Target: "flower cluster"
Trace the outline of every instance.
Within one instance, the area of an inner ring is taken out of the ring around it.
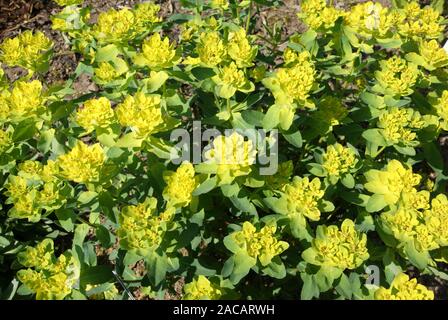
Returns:
[[[15,83],[14,88],[10,91],[5,91],[0,94],[0,115],[2,118],[0,122],[7,120],[14,122],[18,122],[27,118],[36,118],[46,112],[45,105],[46,99],[41,82],[37,80],[34,80],[30,82],[20,81]]]
[[[399,273],[394,279],[391,284],[389,289],[382,287],[376,290],[374,296],[376,300],[434,300],[434,292],[428,289],[424,285],[417,283],[417,279],[410,279],[409,276],[403,273]]]
[[[49,160],[45,166],[36,161],[28,160],[19,165],[19,170],[17,175],[10,175],[7,184],[5,185],[7,192],[5,193],[8,197],[6,203],[13,204],[13,206],[8,213],[9,217],[16,219],[27,219],[28,221],[35,222],[39,221],[44,210],[49,213],[63,206],[66,202],[65,198],[67,191],[65,184],[56,177],[58,169],[54,161]]]
[[[436,112],[440,119],[440,126],[443,130],[448,131],[448,90],[444,90],[440,98],[438,98],[436,103],[434,106]]]
[[[329,145],[326,151],[323,156],[323,162],[322,166],[330,176],[341,176],[349,172],[354,169],[357,162],[356,155],[352,148],[345,147],[338,143],[334,145]]]
[[[377,126],[380,128],[380,131],[388,145],[400,144],[406,146],[414,146],[419,143],[416,141],[417,135],[415,131],[421,129],[427,125],[419,112],[409,108],[404,108],[392,107],[382,113],[379,117]]]
[[[155,33],[150,37],[143,42],[142,48],[142,52],[136,56],[134,60],[137,65],[146,66],[154,70],[157,70],[171,67],[177,64],[180,60],[173,43],[170,43],[169,39],[170,38],[166,37],[162,40],[159,33]]]
[[[250,139],[246,141],[245,137],[234,131],[230,136],[223,135],[216,137],[213,141],[211,148],[205,152],[204,156],[206,164],[216,165],[216,169],[215,172],[218,177],[220,184],[231,184],[237,176],[238,177],[248,175],[251,171],[251,166],[255,161],[257,152],[254,147],[253,143]]]
[[[222,292],[220,287],[210,282],[211,281],[204,276],[200,275],[191,282],[186,284],[183,289],[184,293],[183,300],[217,300],[221,298]]]
[[[413,93],[412,89],[418,78],[419,73],[418,68],[415,64],[406,62],[407,61],[397,56],[395,56],[386,60],[380,61],[380,65],[381,69],[375,73],[379,88],[377,90],[383,93],[392,95],[405,96],[409,95]]]
[[[79,277],[79,268],[76,263],[70,252],[65,253],[56,258],[54,254],[54,247],[53,240],[47,238],[33,247],[26,247],[26,249],[18,254],[18,259],[21,264],[29,269],[18,270],[17,275],[18,279],[30,290],[36,294],[36,300],[61,300],[72,292],[72,288]]]
[[[381,3],[369,1],[364,3],[356,4],[346,16],[344,17],[346,25],[354,30],[357,34],[369,39],[374,36],[381,38],[385,36],[394,27],[395,23],[394,15],[390,13],[388,8],[383,7]]]
[[[169,205],[176,207],[184,207],[189,205],[192,200],[192,194],[198,184],[197,176],[195,178],[195,172],[194,168],[192,164],[188,162],[182,163],[175,172],[169,171],[164,171],[164,179],[167,185],[164,190],[163,193],[164,198],[167,200]]]
[[[53,45],[52,41],[45,36],[42,32],[25,31],[15,38],[5,40],[0,46],[0,61],[9,66],[19,66],[29,70],[30,72],[41,71],[45,70],[45,66],[49,59]]]
[[[242,224],[242,229],[229,235],[230,238],[236,245],[234,254],[240,251],[245,252],[248,256],[261,263],[262,266],[266,266],[271,263],[272,259],[286,250],[289,246],[288,242],[278,240],[275,235],[277,229],[275,225],[267,225],[263,227],[258,231],[254,225],[247,221]]]
[[[85,184],[98,182],[100,178],[100,174],[102,167],[106,160],[105,154],[100,144],[88,145],[80,141],[78,141],[72,150],[65,154],[58,157],[57,162],[60,169],[60,175],[69,180],[72,181]]]
[[[160,131],[163,129],[164,121],[164,117],[162,111],[162,104],[163,102],[161,96],[153,94],[149,95],[142,92],[138,92],[133,96],[127,96],[123,102],[117,106],[115,110],[118,120],[122,126],[129,127],[138,135],[142,137],[146,137]]]
[[[328,29],[333,28],[335,24],[337,19],[344,16],[344,12],[335,8],[331,6],[327,6],[326,0],[306,0],[302,2],[301,12],[297,16],[304,21],[310,28],[317,30],[321,28],[324,29]]]
[[[312,242],[312,246],[304,251],[302,255],[305,260],[310,263],[318,266],[335,267],[342,270],[349,269],[355,269],[361,265],[365,261],[370,257],[366,247],[367,239],[366,234],[362,234],[355,230],[355,225],[353,221],[349,219],[345,219],[342,223],[340,230],[336,225],[327,226],[318,226],[316,233],[316,237]]]
[[[157,215],[157,199],[153,198],[147,198],[144,202],[136,205],[127,206],[123,208],[119,217],[119,227],[117,230],[117,235],[120,240],[120,246],[127,250],[133,250],[137,252],[145,253],[149,250],[156,249],[160,244],[163,239],[163,235],[169,228],[175,212],[173,208],[169,208],[165,211]]]
[[[306,226],[306,218],[307,218],[313,221],[319,221],[321,213],[319,208],[320,202],[324,195],[324,191],[321,186],[321,182],[318,177],[311,180],[307,177],[301,178],[296,176],[291,183],[285,185],[283,197],[284,197],[287,203],[287,214],[290,219],[297,222],[300,226]]]
[[[149,2],[138,5],[135,9],[131,10],[126,8],[120,10],[110,9],[109,11],[100,13],[98,20],[92,31],[96,39],[102,43],[118,43],[130,40],[147,30],[152,28],[154,24],[161,21],[158,15],[161,6]]]
[[[244,72],[238,69],[237,65],[233,61],[230,65],[226,66],[219,70],[219,74],[212,78],[216,85],[216,94],[221,97],[225,99],[229,99],[235,95],[236,91],[240,91],[246,93],[254,91],[254,86],[245,76]]]
[[[412,169],[403,164],[397,160],[390,160],[383,170],[371,169],[365,173],[366,181],[364,185],[365,189],[374,194],[375,197],[381,199],[386,205],[395,205],[403,199],[404,195],[415,191],[415,186],[419,185],[422,177],[418,174],[413,173]]]
[[[105,97],[101,97],[97,99],[92,99],[85,102],[82,108],[77,111],[76,116],[76,122],[82,127],[89,133],[97,128],[106,128],[110,126],[114,121],[115,116],[109,100]]]
[[[408,3],[400,14],[401,19],[397,23],[399,33],[403,36],[409,38],[420,39],[434,39],[439,37],[442,33],[444,29],[443,25],[440,24],[443,19],[438,12],[429,6],[421,8],[417,1],[412,1]]]
[[[263,84],[271,90],[278,104],[291,104],[296,103],[304,104],[310,93],[313,87],[315,79],[315,70],[313,62],[312,62],[309,54],[298,55],[298,59],[294,60],[295,64],[286,68],[279,68],[272,77],[264,79]]]

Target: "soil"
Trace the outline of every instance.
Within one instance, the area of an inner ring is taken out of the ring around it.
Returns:
[[[70,48],[60,33],[51,29],[50,17],[61,9],[52,0],[0,0],[0,43],[3,39],[13,37],[25,30],[40,30],[55,42],[55,54],[49,72],[45,75],[45,79],[48,84],[63,83],[74,72],[80,57],[70,52]],[[269,25],[281,23],[284,38],[294,33],[304,31],[305,27],[297,20],[296,13],[300,8],[301,0],[284,0],[285,5],[278,8],[265,8],[259,15],[256,25],[260,33],[262,23]],[[145,0],[86,0],[84,6],[92,7],[91,18],[94,22],[100,12],[113,8],[131,7],[139,3],[145,2]],[[434,290],[438,299],[448,299],[447,282],[438,278],[420,275],[418,280]],[[168,16],[175,12],[179,12],[179,0],[160,0],[155,2],[161,5],[161,16]],[[88,78],[81,76],[74,85],[74,89],[79,93],[91,92],[97,90]],[[335,6],[339,8],[347,8],[357,3],[367,2],[369,0],[334,0]],[[183,284],[182,278],[176,282],[175,289],[164,298],[177,299],[181,296]],[[5,72],[12,82],[20,77],[25,73],[19,68],[6,68]],[[440,143],[447,166],[448,166],[448,136],[440,137]],[[386,6],[390,6],[391,0],[377,0]],[[134,293],[137,298],[143,298],[138,288]],[[136,265],[135,271],[140,272],[142,265]],[[107,252],[100,252],[100,256],[107,256]],[[423,0],[421,4],[428,4],[429,0]],[[442,269],[448,270],[448,266],[443,264]],[[413,275],[418,276],[418,272],[410,271]]]

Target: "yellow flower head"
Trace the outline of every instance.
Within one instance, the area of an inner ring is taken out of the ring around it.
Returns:
[[[291,183],[287,184],[284,189],[284,196],[287,202],[288,216],[292,219],[297,219],[300,225],[305,226],[306,222],[305,217],[313,221],[318,221],[320,218],[320,211],[318,207],[320,199],[324,196],[324,190],[321,189],[321,183],[319,179],[315,178],[310,181],[308,177],[301,178],[296,176]]]
[[[403,273],[399,273],[394,279],[391,284],[389,289],[382,287],[376,290],[374,295],[376,300],[434,300],[434,294],[431,290],[427,289],[424,285],[418,284],[416,279],[410,279],[409,276]]]
[[[109,11],[100,13],[97,23],[93,28],[93,33],[100,43],[107,43],[122,42],[131,39],[135,36],[133,29],[136,25],[135,17],[133,13],[130,9],[125,8],[120,10],[110,9]]]
[[[145,202],[137,204],[137,205],[124,207],[119,218],[119,227],[117,231],[117,234],[120,240],[120,245],[127,250],[147,250],[152,248],[155,249],[161,242],[164,234],[167,229],[167,224],[172,220],[175,210],[171,207],[164,213],[157,215],[157,199],[153,198],[147,198]]]
[[[222,294],[221,288],[218,286],[212,283],[203,275],[200,275],[190,283],[185,284],[184,289],[183,287],[184,293],[183,300],[219,300]]]
[[[76,122],[88,132],[91,132],[97,128],[106,128],[110,126],[114,121],[114,113],[109,100],[105,97],[101,97],[97,99],[92,99],[85,102],[82,108],[78,109],[75,116]]]
[[[22,252],[18,254],[18,259],[21,264],[30,268],[17,271],[17,278],[29,289],[36,294],[36,300],[61,300],[71,293],[73,287],[79,277],[79,267],[69,252],[67,252],[57,258],[54,255],[54,247],[52,239],[45,239],[34,247],[28,247]]]
[[[124,101],[115,109],[117,117],[121,125],[129,127],[141,137],[146,137],[159,131],[164,122],[162,111],[162,103],[161,96],[153,94],[151,95],[141,92],[137,92],[134,96],[127,96]]]
[[[8,182],[5,185],[6,190],[7,190],[4,194],[13,199],[18,199],[21,195],[26,194],[27,194],[27,182],[26,178],[19,176],[10,175],[8,178]]]
[[[426,41],[420,40],[419,43],[419,47],[420,55],[422,56],[426,63],[425,67],[430,71],[439,68],[446,67],[448,64],[448,54],[444,49],[440,47],[439,43],[435,40]]]
[[[394,144],[415,145],[417,136],[414,131],[422,128],[425,126],[425,122],[419,112],[409,108],[403,108],[393,107],[379,115],[378,126],[381,130],[381,133],[388,144]]]
[[[435,39],[442,35],[444,28],[442,24],[443,18],[438,12],[429,6],[421,8],[417,1],[412,1],[405,6],[402,13],[402,19],[396,23],[399,32],[403,37],[416,39]]]
[[[232,239],[242,250],[246,251],[249,256],[259,261],[262,266],[266,266],[271,262],[273,258],[286,250],[289,246],[288,242],[278,240],[275,236],[276,230],[277,229],[275,225],[267,225],[263,227],[258,231],[254,225],[247,221],[243,223],[241,231],[238,231],[231,234]]]
[[[40,70],[46,59],[45,55],[50,51],[53,46],[52,41],[45,36],[42,32],[38,31],[34,33],[31,31],[27,30],[16,37],[11,39],[6,39],[0,46],[0,61],[9,66],[19,66],[34,71]]]
[[[137,65],[150,67],[151,69],[158,70],[162,69],[169,68],[177,64],[180,60],[180,58],[177,54],[174,44],[170,42],[168,37],[166,37],[162,40],[159,33],[156,33],[144,41],[142,48],[142,52],[135,57],[135,62]]]
[[[57,4],[61,6],[65,6],[78,5],[83,3],[85,1],[83,0],[54,0]]]
[[[229,0],[211,0],[210,6],[215,9],[227,10],[229,7]]]
[[[41,174],[41,177],[44,182],[54,182],[56,178],[55,176],[58,174],[59,174],[60,169],[56,161],[50,160],[48,160],[46,164],[46,165],[43,166]]]
[[[12,132],[7,130],[0,129],[0,155],[1,155],[9,150],[13,147]]]
[[[22,81],[16,82],[14,87],[9,95],[6,100],[8,107],[10,116],[14,119],[20,120],[24,118],[36,117],[45,111],[44,104],[46,99],[43,94],[42,89],[42,85],[40,81],[36,80],[29,82],[24,82]]]
[[[160,10],[160,6],[151,2],[145,2],[137,5],[136,6],[133,11],[135,18],[136,24],[138,28],[143,28],[162,21],[162,20],[158,15]]]
[[[424,216],[426,225],[430,233],[434,236],[435,240],[439,245],[444,247],[448,245],[448,200],[446,194],[438,194],[431,202],[431,209],[425,212]]]
[[[354,168],[357,162],[356,156],[354,151],[350,148],[344,147],[341,144],[337,143],[334,145],[329,145],[323,157],[324,162],[322,166],[327,172],[331,176],[339,176],[349,172]]]
[[[164,173],[164,180],[167,185],[163,192],[163,197],[168,201],[171,206],[178,207],[184,207],[189,205],[192,199],[192,192],[197,188],[198,182],[195,176],[195,172],[194,168],[192,164],[188,162],[183,162],[180,166],[175,172],[168,171]]]
[[[97,182],[100,177],[100,172],[105,161],[105,154],[100,144],[88,145],[80,141],[78,141],[74,148],[68,153],[58,157],[57,161],[61,170],[60,173],[66,179],[79,183],[86,183]]]
[[[236,177],[247,175],[251,172],[251,166],[255,161],[257,152],[254,147],[252,140],[245,141],[244,137],[236,132],[234,132],[229,136],[222,135],[215,138],[212,143],[213,147],[205,152],[204,156],[206,160],[206,163],[217,165],[217,175],[221,184],[231,184]]]
[[[408,63],[403,59],[397,56],[394,56],[386,60],[380,61],[381,70],[375,73],[376,79],[380,87],[385,94],[407,96],[413,93],[412,89],[416,82],[419,75],[419,71],[416,65],[412,63]]]
[[[434,236],[430,231],[426,225],[419,220],[420,213],[414,209],[401,206],[397,211],[393,212],[381,213],[381,220],[396,239],[403,243],[409,242],[413,242],[416,249],[421,252],[435,249],[439,247]]]
[[[394,21],[393,16],[389,13],[389,9],[382,6],[382,3],[369,1],[364,3],[358,4],[352,7],[351,11],[345,17],[345,23],[356,31],[355,32],[369,39],[373,35],[380,37],[385,36],[394,26]]]
[[[284,50],[283,55],[283,59],[286,65],[301,64],[306,63],[311,60],[311,55],[309,51],[303,50],[305,51],[298,52],[288,47]]]
[[[94,69],[94,73],[97,78],[101,81],[106,83],[115,80],[121,76],[121,74],[112,64],[108,62],[103,61],[98,64],[98,67]]]
[[[205,32],[201,33],[200,37],[199,42],[196,49],[199,57],[201,61],[204,65],[209,67],[213,67],[217,65],[222,62],[226,54],[226,49],[224,45],[223,41],[219,33],[215,31]]]
[[[437,99],[437,101],[434,107],[440,120],[440,126],[443,130],[448,131],[448,90],[444,90],[441,97]]]
[[[304,102],[308,98],[315,81],[315,72],[314,65],[311,60],[304,60],[302,62],[287,68],[281,68],[276,71],[273,77],[267,78],[262,83],[271,90],[278,104],[290,104],[294,102]]]
[[[18,255],[18,260],[23,266],[28,267],[34,267],[40,270],[43,269],[48,269],[51,264],[53,263],[54,245],[53,241],[50,239],[45,239],[34,247],[26,247],[24,251],[20,252]]]
[[[42,171],[43,167],[43,166],[39,161],[27,160],[18,165],[19,171],[18,175],[30,180],[40,180],[40,175]]]
[[[336,267],[342,270],[349,269],[356,269],[365,261],[370,257],[366,246],[367,238],[366,234],[362,234],[355,230],[355,225],[353,221],[349,219],[345,219],[340,228],[334,225],[328,226],[323,225],[318,227],[317,236],[312,242],[312,247],[306,250],[302,255],[307,262],[317,265]]]
[[[421,180],[421,176],[412,172],[412,168],[409,168],[397,160],[391,160],[383,170],[378,170],[372,169],[366,172],[365,175],[367,182],[364,186],[367,190],[375,194],[383,197],[385,202],[389,205],[397,204],[402,197],[403,193],[407,192],[411,192],[416,189],[414,187],[419,184]]]
[[[246,77],[243,70],[239,70],[236,64],[233,61],[231,64],[220,69],[218,75],[214,76],[212,79],[217,85],[215,90],[217,95],[225,99],[229,99],[235,95],[236,91],[246,92],[250,92],[254,90],[254,85]]]
[[[258,50],[256,46],[251,46],[251,45],[247,36],[245,29],[240,27],[237,31],[233,31],[229,32],[228,38],[227,51],[231,59],[233,59],[237,66],[241,68],[247,67],[251,67],[253,65],[253,61],[257,54]]]
[[[301,12],[297,14],[299,18],[303,20],[305,24],[309,26],[309,28],[316,30],[321,28],[325,30],[334,27],[335,23],[339,17],[344,16],[344,12],[335,8],[331,6],[327,6],[326,0],[304,0],[301,5]]]

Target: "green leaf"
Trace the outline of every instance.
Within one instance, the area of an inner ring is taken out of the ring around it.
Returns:
[[[411,241],[407,242],[404,248],[404,252],[412,264],[421,270],[424,270],[427,266],[428,264],[431,260],[431,258],[428,251],[421,252],[416,249],[414,243],[414,241]]]
[[[113,237],[110,231],[106,227],[102,225],[98,225],[96,228],[96,236],[97,238],[100,242],[102,247],[105,248],[109,248],[113,243]]]
[[[313,275],[310,275],[305,273],[301,273],[300,275],[303,282],[303,286],[301,292],[301,300],[310,300],[314,297],[318,297],[319,295],[319,289]]]
[[[431,7],[436,11],[442,15],[444,11],[445,0],[432,0],[430,4]]]
[[[231,196],[230,199],[234,206],[240,210],[245,213],[249,213],[253,215],[256,215],[257,213],[255,206],[254,206],[248,198],[249,197],[240,198],[237,196]]]
[[[191,72],[197,80],[201,81],[207,79],[208,79],[216,75],[216,74],[213,69],[210,68],[198,67],[193,69],[192,68]]]
[[[324,168],[323,168],[321,164],[314,163],[310,163],[306,165],[308,171],[312,174],[318,177],[324,177],[326,176],[326,172]]]
[[[294,132],[289,132],[288,130],[288,133],[284,132],[283,133],[284,138],[292,145],[296,147],[297,148],[301,148],[303,144],[302,136],[299,130],[298,130]]]
[[[76,220],[76,214],[72,211],[74,210],[66,209],[57,209],[55,213],[58,219],[60,224],[66,231],[71,232],[74,230],[74,224]]]
[[[112,44],[111,44],[104,47],[98,49],[96,53],[95,58],[97,62],[104,62],[113,61],[117,57],[120,52],[116,45]]]
[[[350,174],[346,174],[342,177],[341,182],[346,188],[350,189],[354,188],[355,184],[355,181],[352,175]]]
[[[158,285],[165,279],[168,265],[167,260],[165,253],[162,255],[154,251],[146,258],[148,273],[147,275],[152,284],[156,286]]]
[[[351,284],[348,277],[344,274],[342,274],[336,287],[335,288],[338,293],[342,296],[347,299],[351,299],[352,297],[352,289]]]
[[[78,202],[86,205],[90,203],[94,200],[95,200],[98,195],[96,192],[90,191],[86,191],[81,193],[80,194],[78,197]]]
[[[262,272],[267,275],[273,278],[278,279],[282,279],[286,277],[286,269],[284,265],[279,256],[277,256],[273,258],[271,262],[267,267],[262,269]]]
[[[45,153],[49,151],[52,144],[52,140],[54,139],[55,133],[55,129],[51,128],[42,132],[40,132],[40,138],[38,144],[38,149],[43,153]]]
[[[377,194],[373,194],[369,199],[366,205],[366,210],[371,213],[373,212],[377,212],[381,210],[385,207],[387,206],[387,204],[384,199],[384,196]]]
[[[387,144],[379,129],[368,129],[362,133],[362,137],[368,141],[373,143],[379,146],[386,146]]]
[[[14,133],[12,139],[16,142],[24,141],[33,138],[34,134],[37,132],[36,125],[33,121],[24,121],[15,127]]]
[[[255,259],[247,254],[247,252],[241,250],[235,254],[234,257],[234,266],[230,279],[233,284],[236,284],[250,272],[250,269],[256,265],[256,259]]]
[[[196,196],[207,193],[212,190],[217,186],[217,178],[215,175],[213,178],[207,179],[202,183],[193,191],[192,195],[195,196]]]
[[[99,266],[94,266],[86,267],[81,270],[80,277],[80,283],[82,287],[86,286],[87,284],[94,285],[102,284],[113,280],[113,275],[111,266],[101,265],[97,265]]]

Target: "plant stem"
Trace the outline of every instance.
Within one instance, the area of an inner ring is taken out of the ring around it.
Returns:
[[[249,31],[251,15],[252,15],[251,8],[252,10],[252,2],[251,0],[249,7],[248,6],[248,11],[246,21],[246,33],[250,32]]]

